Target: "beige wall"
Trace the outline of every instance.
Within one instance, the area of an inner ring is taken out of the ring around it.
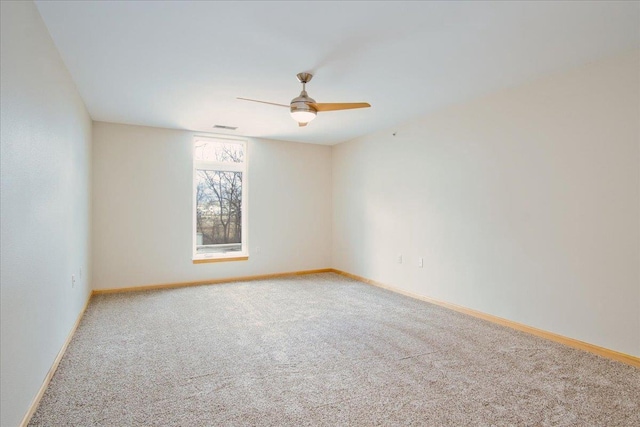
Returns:
[[[1,381],[0,426],[17,426],[24,416],[89,296],[89,236],[91,120],[33,2],[3,2],[1,6],[1,86],[0,221]],[[72,273],[77,279],[73,288],[71,279]]]
[[[92,282],[95,289],[127,287],[324,268],[330,267],[331,235],[331,147],[269,140],[250,139],[248,146],[248,203],[249,215],[248,238],[250,257],[248,261],[192,264],[192,150],[193,132],[95,122],[93,129],[93,271]]]
[[[336,146],[333,152],[333,266],[414,293],[446,301],[640,357],[640,55],[635,51],[445,110],[405,125]],[[424,257],[424,268],[417,267],[417,257]],[[397,264],[397,254],[403,254],[405,263]]]

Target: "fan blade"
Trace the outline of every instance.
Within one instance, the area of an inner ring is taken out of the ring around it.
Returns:
[[[307,126],[308,123],[304,123],[300,122],[298,123],[299,127],[303,127]]]
[[[326,111],[346,110],[350,109],[367,108],[372,106],[368,103],[360,102],[362,103],[311,103],[309,104],[319,112]]]
[[[237,97],[238,100],[243,100],[248,101],[255,102],[272,105],[284,107],[288,108],[291,106],[287,105],[281,104],[263,101],[251,99]]]

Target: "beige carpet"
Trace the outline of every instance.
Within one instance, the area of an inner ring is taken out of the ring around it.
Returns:
[[[65,426],[370,426],[374,425],[457,426],[523,425],[530,426],[640,426],[640,369],[615,362],[328,273],[285,279],[97,296],[92,301],[30,425]]]

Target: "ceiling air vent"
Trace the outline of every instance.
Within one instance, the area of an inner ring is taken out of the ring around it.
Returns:
[[[214,125],[213,128],[216,129],[232,130],[236,130],[237,128],[237,127],[221,125]]]

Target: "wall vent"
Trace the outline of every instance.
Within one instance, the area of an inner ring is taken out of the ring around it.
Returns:
[[[214,125],[213,128],[216,129],[232,130],[236,130],[237,128],[237,127],[221,125]]]

